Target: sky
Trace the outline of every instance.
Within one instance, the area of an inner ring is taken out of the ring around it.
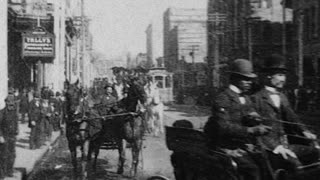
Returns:
[[[93,47],[95,51],[103,53],[108,58],[114,58],[126,55],[129,52],[134,55],[140,52],[146,53],[146,38],[145,31],[149,23],[154,24],[153,28],[161,38],[156,39],[162,39],[162,31],[163,13],[168,7],[185,8],[207,8],[207,0],[85,0],[86,14],[91,20],[90,29],[93,36]],[[162,41],[158,40],[156,46],[156,54],[162,55]]]

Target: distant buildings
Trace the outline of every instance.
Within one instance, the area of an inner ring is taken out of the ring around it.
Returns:
[[[137,67],[139,66],[141,67],[148,68],[147,62],[148,64],[148,58],[146,53],[140,53],[136,56],[135,63],[134,62],[135,66],[133,67]]]
[[[152,24],[149,24],[149,26],[147,28],[145,32],[146,32],[146,48],[147,64],[148,68],[150,68],[154,66],[155,65],[154,48],[154,37],[153,28]]]
[[[206,88],[200,88],[207,85],[207,52],[207,13],[206,9],[184,9],[170,8],[165,11],[163,18],[163,51],[164,49],[163,60],[158,58],[158,63],[160,64],[164,61],[165,68],[170,72],[173,73],[173,87],[175,93],[181,95],[187,93],[185,91],[194,92],[190,94],[198,94],[196,93],[204,94],[203,91]]]
[[[192,64],[205,62],[207,55],[207,27],[206,23],[207,19],[206,9],[185,9],[169,8],[164,14],[163,19],[163,23],[164,27],[163,32],[163,43],[165,67],[170,71],[173,72],[178,69],[183,70],[183,64],[186,63]]]

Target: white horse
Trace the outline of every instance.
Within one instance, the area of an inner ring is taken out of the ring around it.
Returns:
[[[161,134],[164,133],[163,115],[164,107],[163,103],[161,101],[160,94],[159,90],[157,86],[157,83],[150,82],[145,86],[145,90],[147,95],[147,100],[146,104],[147,108],[147,112],[146,117],[149,124],[149,126],[154,135],[157,136],[158,136],[160,132]]]

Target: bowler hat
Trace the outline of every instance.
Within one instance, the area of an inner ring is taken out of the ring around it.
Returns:
[[[285,72],[287,71],[286,64],[286,59],[282,56],[278,54],[272,54],[272,55],[267,57],[264,61],[264,65],[262,70],[265,72],[269,72],[280,71]]]
[[[253,73],[253,68],[252,64],[249,60],[243,59],[237,59],[233,61],[230,66],[230,73],[239,75],[250,78],[254,78],[258,76],[257,75]]]

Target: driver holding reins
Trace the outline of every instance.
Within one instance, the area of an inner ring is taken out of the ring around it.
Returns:
[[[208,139],[208,144],[212,150],[215,148],[221,149],[235,161],[237,165],[237,169],[241,176],[246,180],[260,180],[261,175],[259,164],[252,152],[251,153],[255,137],[267,134],[272,129],[268,126],[258,124],[250,127],[243,125],[243,121],[249,119],[253,119],[259,116],[253,107],[253,105],[248,95],[248,93],[251,89],[253,81],[257,76],[253,72],[252,62],[244,59],[237,59],[232,62],[230,70],[230,83],[228,87],[214,98],[212,113],[212,117],[209,119],[204,128],[204,132]]]
[[[262,123],[273,128],[268,134],[261,136],[261,143],[264,149],[266,149],[268,153],[268,157],[271,163],[273,169],[283,169],[295,172],[297,166],[309,164],[319,159],[319,150],[311,146],[306,146],[316,139],[316,135],[310,132],[305,125],[300,122],[299,118],[292,109],[286,96],[282,91],[286,82],[286,74],[288,70],[285,65],[285,58],[280,55],[274,54],[265,59],[263,71],[263,84],[264,86],[261,90],[254,94],[252,100],[256,111],[265,119]],[[293,138],[297,138],[301,139],[306,141],[305,145],[292,144]]]

